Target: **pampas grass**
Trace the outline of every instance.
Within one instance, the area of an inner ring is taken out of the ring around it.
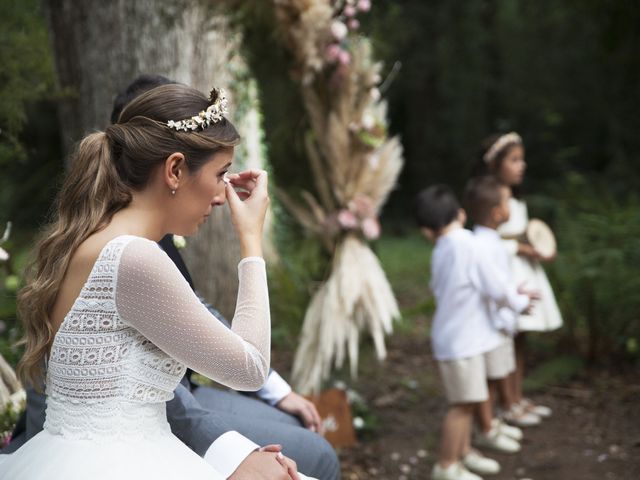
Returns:
[[[379,360],[386,357],[385,335],[391,333],[393,320],[399,317],[398,307],[385,274],[367,242],[379,235],[378,214],[395,184],[403,163],[401,143],[397,137],[388,138],[387,131],[386,104],[379,91],[381,64],[374,61],[369,41],[352,30],[347,36],[335,35],[346,29],[342,12],[346,5],[356,5],[356,1],[298,0],[274,0],[282,39],[294,57],[293,76],[298,79],[311,130],[304,141],[313,174],[315,193],[301,192],[302,204],[292,199],[288,193],[280,192],[280,199],[301,225],[317,236],[332,254],[332,268],[328,278],[314,294],[306,313],[299,346],[294,360],[293,379],[296,388],[303,393],[317,393],[333,367],[342,367],[347,358],[353,375],[357,373],[359,343],[362,331],[371,334]]]

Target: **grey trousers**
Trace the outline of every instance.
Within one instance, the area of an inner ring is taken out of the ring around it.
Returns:
[[[194,392],[194,396],[204,408],[213,410],[220,415],[228,416],[227,421],[232,425],[234,429],[259,445],[274,444],[281,444],[285,455],[295,460],[299,470],[307,475],[322,480],[338,480],[340,476],[340,464],[333,447],[321,436],[303,427],[297,418],[268,405],[257,399],[234,392],[206,387],[199,387]]]

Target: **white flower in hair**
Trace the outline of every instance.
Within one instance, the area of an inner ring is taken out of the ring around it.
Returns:
[[[228,112],[227,107],[227,100],[225,90],[213,87],[209,99],[211,103],[207,109],[200,112],[196,115],[189,118],[177,121],[171,120],[167,121],[167,126],[172,129],[186,132],[206,129],[210,125],[221,121]]]

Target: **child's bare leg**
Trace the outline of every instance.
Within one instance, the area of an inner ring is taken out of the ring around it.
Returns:
[[[517,374],[516,369],[512,372],[506,377],[509,390],[509,396],[511,399],[512,404],[516,402],[517,394],[516,396]],[[512,406],[510,405],[507,410]]]
[[[514,403],[521,403],[523,396],[523,384],[525,361],[525,342],[526,338],[524,333],[519,333],[515,338],[515,346],[516,368],[514,375],[513,393],[514,391],[513,399]]]
[[[488,380],[488,393],[489,391],[488,399],[478,404],[475,410],[479,426],[484,434],[486,434],[492,429],[493,411],[493,402],[496,396],[497,384],[495,380]]]
[[[512,383],[511,374],[506,377],[496,381],[499,394],[500,401],[500,405],[504,411],[508,411],[514,403],[513,387]]]
[[[462,458],[464,448],[470,433],[473,411],[477,404],[458,404],[450,406],[443,422],[440,449],[438,461],[441,467],[445,468],[458,461]]]

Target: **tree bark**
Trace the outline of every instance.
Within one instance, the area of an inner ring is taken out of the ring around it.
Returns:
[[[234,116],[234,97],[239,87],[232,71],[233,66],[244,65],[238,54],[240,38],[230,27],[227,19],[213,1],[199,0],[108,0],[48,0],[47,9],[58,81],[62,94],[59,112],[65,150],[69,153],[73,144],[90,131],[103,128],[108,124],[114,97],[137,76],[144,73],[160,74],[207,92],[214,86],[226,87],[230,94],[231,117],[240,126],[250,123]],[[239,248],[230,220],[227,207],[217,209],[197,235],[188,240],[184,255],[199,293],[229,318],[234,309],[237,292],[237,263],[240,258]],[[246,159],[237,152],[235,170],[241,168]],[[254,166],[262,167],[262,156],[253,156]],[[251,149],[244,149],[244,157],[251,157]],[[252,137],[252,132],[242,132],[243,137]]]

